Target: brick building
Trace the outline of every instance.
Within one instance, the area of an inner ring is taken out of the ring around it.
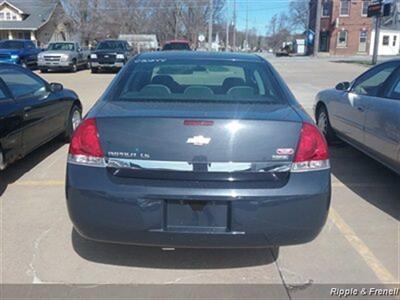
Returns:
[[[371,34],[373,27],[372,19],[367,17],[367,10],[370,0],[321,0],[321,10],[320,43],[319,52],[326,53],[332,55],[368,55],[371,44]],[[309,29],[315,32],[317,8],[317,0],[313,0],[309,1],[310,9]],[[313,46],[311,46],[308,52],[313,53]]]

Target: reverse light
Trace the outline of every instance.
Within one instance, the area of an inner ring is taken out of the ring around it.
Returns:
[[[303,123],[299,142],[293,163],[292,165],[291,172],[302,172],[324,170],[330,168],[328,147],[325,139],[316,126],[308,123]]]
[[[75,131],[72,137],[69,149],[68,162],[74,164],[101,167],[105,167],[104,153],[101,147],[95,118],[91,118],[83,121],[78,127]]]

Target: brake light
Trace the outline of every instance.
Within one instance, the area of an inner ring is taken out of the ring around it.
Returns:
[[[100,144],[99,136],[95,119],[91,118],[83,121],[76,130],[73,135],[71,141],[69,151],[68,162],[75,164],[95,166],[105,166],[104,158],[104,154]]]
[[[316,126],[308,123],[303,123],[299,142],[292,166],[291,172],[300,172],[320,170],[328,169],[330,168],[328,147],[325,139]]]

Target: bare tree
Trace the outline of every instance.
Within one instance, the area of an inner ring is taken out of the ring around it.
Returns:
[[[289,12],[291,21],[291,25],[294,29],[298,29],[304,31],[308,29],[309,7],[309,0],[292,0],[289,5]]]
[[[287,41],[291,34],[291,25],[288,16],[284,13],[279,13],[281,14],[276,14],[271,18],[270,23],[267,28],[267,36],[266,40],[268,47],[273,48],[271,49],[277,50],[282,47],[283,42]]]
[[[82,41],[86,41],[97,40],[108,37],[116,37],[120,34],[133,34],[138,33],[157,34],[159,40],[164,41],[168,39],[179,38],[188,38],[196,47],[198,34],[206,31],[209,14],[213,11],[215,23],[222,21],[222,11],[226,0],[214,0],[214,10],[210,10],[210,0],[204,0],[114,0],[63,0],[64,5],[75,22],[76,33]]]

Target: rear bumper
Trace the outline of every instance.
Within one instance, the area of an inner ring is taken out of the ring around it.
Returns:
[[[305,173],[291,174],[289,181],[282,189],[245,189],[192,187],[172,187],[167,183],[129,179],[115,179],[105,168],[87,167],[68,164],[66,192],[69,214],[75,228],[81,235],[87,238],[100,241],[151,246],[170,247],[238,248],[264,247],[299,244],[311,241],[318,235],[326,221],[331,197],[330,170]],[[190,229],[175,231],[168,229],[165,224],[165,214],[166,200],[184,200],[225,201],[229,206],[228,215],[229,231],[208,231],[194,232]]]

